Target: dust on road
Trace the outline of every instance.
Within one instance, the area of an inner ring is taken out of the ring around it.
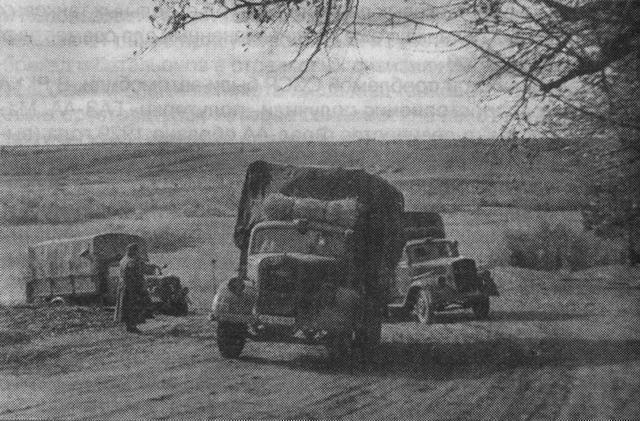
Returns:
[[[367,368],[357,364],[332,367],[321,347],[250,343],[239,361],[222,360],[215,345],[215,327],[200,313],[182,319],[164,316],[142,326],[144,335],[130,335],[113,326],[42,337],[0,347],[0,418],[191,418],[195,417],[272,418],[356,418],[360,419],[409,418],[537,419],[542,418],[617,418],[636,419],[640,417],[640,341],[638,305],[640,291],[597,279],[564,279],[558,275],[508,268],[497,271],[496,277],[502,296],[495,300],[492,320],[476,322],[468,313],[440,314],[432,327],[408,323],[385,323],[378,361]]]

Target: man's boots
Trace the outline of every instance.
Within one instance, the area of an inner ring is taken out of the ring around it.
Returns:
[[[130,333],[143,333],[136,327],[138,326],[133,325],[129,325],[126,327],[126,331]]]

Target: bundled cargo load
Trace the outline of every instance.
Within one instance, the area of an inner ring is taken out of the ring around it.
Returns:
[[[283,220],[306,219],[318,222],[322,222],[347,228],[353,228],[357,221],[361,208],[358,204],[356,198],[351,198],[339,200],[327,201],[311,198],[298,198],[286,196],[279,193],[267,195],[264,202],[264,211],[265,219],[270,220]]]

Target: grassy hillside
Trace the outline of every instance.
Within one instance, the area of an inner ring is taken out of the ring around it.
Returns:
[[[407,141],[362,141],[327,143],[201,144],[98,144],[74,146],[3,147],[0,152],[0,223],[11,224],[40,223],[68,223],[152,211],[174,211],[189,216],[222,216],[234,214],[245,169],[249,163],[257,159],[304,165],[331,165],[363,168],[387,178],[404,192],[409,209],[457,210],[462,207],[503,206],[543,210],[575,209],[583,201],[575,177],[575,163],[569,154],[541,150],[527,156],[495,142],[471,140]]]

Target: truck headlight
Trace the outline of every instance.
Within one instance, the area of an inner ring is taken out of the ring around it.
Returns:
[[[228,283],[228,287],[231,292],[237,295],[240,295],[243,291],[245,287],[244,281],[245,280],[239,277],[233,277]]]

